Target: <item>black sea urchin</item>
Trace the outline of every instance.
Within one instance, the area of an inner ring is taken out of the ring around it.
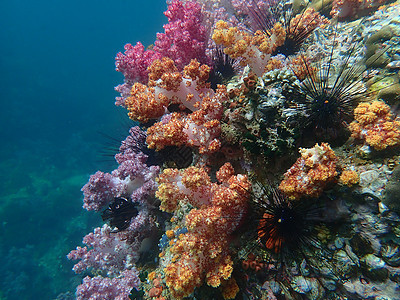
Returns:
[[[271,251],[272,255],[277,255],[283,258],[291,257],[295,252],[302,251],[302,249],[317,245],[318,241],[315,234],[316,226],[324,222],[323,213],[323,208],[314,200],[306,199],[295,201],[291,201],[279,191],[275,189],[262,186],[261,196],[254,201],[255,209],[257,215],[257,243],[263,248]]]
[[[218,84],[222,84],[228,81],[236,74],[239,67],[238,60],[233,59],[223,52],[223,51],[220,47],[216,47],[212,54],[212,66],[208,81],[213,89],[216,90]]]
[[[271,0],[262,5],[254,1],[252,5],[248,8],[250,22],[249,23],[250,30],[254,32],[258,30],[262,31],[266,35],[270,36],[273,31],[274,26],[279,22],[285,31],[285,39],[282,45],[278,46],[272,54],[273,55],[282,54],[288,56],[296,54],[301,48],[304,42],[318,26],[325,22],[327,20],[312,8],[310,7],[304,9],[297,14],[292,8],[292,5],[289,6],[280,1]]]
[[[258,240],[261,245],[267,249],[271,250],[275,253],[281,253],[283,249],[296,248],[301,242],[303,236],[305,236],[309,229],[304,225],[305,217],[300,215],[301,208],[299,211],[291,202],[286,201],[279,196],[276,196],[277,199],[272,203],[264,207],[264,212],[259,221],[257,232]]]
[[[333,263],[333,251],[329,250],[327,246],[329,237],[333,235],[341,222],[343,226],[344,215],[333,214],[331,209],[326,206],[327,199],[304,199],[292,201],[276,189],[260,185],[260,190],[253,193],[253,214],[250,214],[249,220],[250,228],[244,238],[251,241],[244,257],[243,269],[252,264],[256,264],[257,280],[261,280],[272,289],[275,296],[282,295],[276,299],[306,299],[316,292],[323,294],[330,284],[336,285],[341,279],[336,270]],[[298,298],[300,294],[305,294],[305,298]],[[302,287],[296,287],[297,282]]]
[[[103,221],[109,221],[110,227],[117,227],[119,232],[120,231],[127,229],[129,226],[132,218],[137,216],[138,212],[136,205],[129,200],[123,197],[116,197],[112,203],[110,204],[108,208],[103,211],[101,216]]]
[[[313,65],[303,56],[301,56],[301,67],[292,69],[296,76],[301,82],[297,89],[296,93],[303,95],[297,98],[296,101],[307,117],[301,124],[304,130],[304,135],[308,134],[312,131],[312,135],[318,141],[324,141],[336,145],[343,144],[349,136],[347,127],[352,118],[353,110],[360,98],[366,95],[366,89],[362,82],[362,73],[365,69],[364,65],[360,64],[350,64],[351,60],[357,49],[357,43],[354,44],[345,56],[340,66],[335,65],[334,60],[334,45],[325,64],[318,63]],[[333,43],[335,43],[336,35]]]

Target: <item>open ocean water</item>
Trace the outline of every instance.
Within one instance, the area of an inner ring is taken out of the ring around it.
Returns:
[[[54,299],[61,293],[74,292],[81,279],[72,272],[73,262],[67,260],[66,254],[80,244],[83,236],[101,221],[99,216],[86,213],[82,208],[82,195],[80,188],[87,182],[88,176],[98,169],[111,170],[113,166],[113,158],[101,156],[109,142],[100,132],[119,138],[124,137],[120,129],[124,121],[120,112],[114,105],[114,99],[118,94],[113,88],[123,80],[123,75],[115,71],[114,58],[128,41],[133,44],[140,40],[146,46],[154,42],[156,32],[160,32],[166,19],[163,13],[167,6],[164,0],[70,1],[49,1],[5,0],[0,2],[0,135],[1,139],[0,154],[0,299]]]

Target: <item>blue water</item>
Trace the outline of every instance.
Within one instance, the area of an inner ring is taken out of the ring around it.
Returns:
[[[95,225],[100,222],[98,215],[86,213],[81,207],[82,203],[81,187],[87,180],[89,175],[99,169],[109,171],[113,166],[112,158],[101,155],[107,151],[109,141],[99,131],[118,138],[123,138],[123,112],[114,106],[114,99],[117,94],[112,88],[123,81],[123,76],[115,71],[114,58],[117,51],[123,51],[124,43],[141,41],[145,46],[154,42],[156,32],[160,32],[166,19],[162,13],[166,8],[165,0],[117,0],[54,1],[2,0],[0,4],[0,134],[1,138],[0,155],[0,299],[55,299],[62,293],[73,292],[83,276],[72,273],[73,263],[66,260],[66,254],[80,244],[83,236]]]

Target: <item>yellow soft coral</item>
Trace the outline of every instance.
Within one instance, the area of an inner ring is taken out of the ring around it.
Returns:
[[[388,147],[400,144],[400,120],[394,118],[390,111],[390,107],[382,101],[375,101],[371,103],[360,103],[354,111],[354,116],[355,120],[349,126],[352,133],[352,137],[365,140],[365,142],[376,150],[382,150]]]
[[[356,171],[350,170],[344,170],[340,176],[339,179],[339,183],[343,185],[351,186],[358,183],[359,181],[359,177]]]

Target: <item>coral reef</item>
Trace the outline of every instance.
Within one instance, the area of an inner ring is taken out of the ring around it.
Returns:
[[[75,292],[78,299],[317,299],[396,299],[400,280],[400,220],[396,200],[400,159],[395,147],[400,141],[400,122],[394,114],[397,93],[399,51],[398,45],[399,3],[385,6],[363,20],[359,28],[345,19],[367,11],[381,2],[334,1],[332,14],[340,18],[341,22],[321,16],[324,8],[283,1],[187,1],[171,0],[165,14],[169,21],[158,35],[154,47],[146,49],[139,41],[135,46],[127,43],[124,53],[117,53],[115,68],[125,76],[125,82],[116,88],[121,94],[115,104],[126,109],[130,118],[139,125],[132,128],[115,156],[118,166],[111,172],[97,171],[83,188],[83,208],[101,213],[104,224],[85,236],[82,245],[68,253],[68,259],[77,260],[73,270],[85,276]],[[385,96],[388,104],[380,101]]]

